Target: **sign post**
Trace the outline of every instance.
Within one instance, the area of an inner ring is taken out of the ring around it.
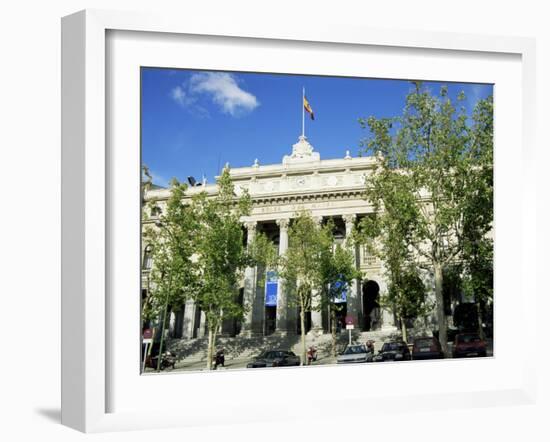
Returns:
[[[150,348],[152,347],[153,335],[153,329],[145,329],[143,330],[142,339],[142,343],[145,344],[145,348],[143,350],[142,372],[143,374],[145,370],[145,368],[146,360],[149,354]]]
[[[352,331],[354,328],[354,324],[355,320],[353,316],[352,315],[348,315],[345,317],[346,329],[348,330],[349,336],[349,343],[350,347],[352,343]]]

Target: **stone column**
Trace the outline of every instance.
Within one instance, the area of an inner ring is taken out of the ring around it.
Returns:
[[[175,332],[176,320],[176,313],[172,311],[171,313],[170,311],[169,324],[169,335],[170,337],[174,337]]]
[[[286,335],[292,331],[292,325],[289,320],[289,314],[286,296],[285,296],[283,280],[279,278],[278,285],[277,301],[276,320],[276,333]],[[278,219],[276,222],[280,229],[279,242],[279,256],[283,255],[286,251],[288,247],[288,233],[289,219]]]
[[[194,300],[188,299],[185,304],[182,335],[182,338],[189,339],[193,338],[193,333],[195,326],[194,322],[195,318],[195,310],[196,308]]]
[[[396,332],[398,329],[395,323],[393,313],[388,309],[380,307],[380,311],[381,331],[388,333],[391,332]],[[388,289],[387,284],[385,278],[380,278],[379,285],[380,289],[379,296],[382,296],[382,294],[386,294]],[[382,263],[381,274],[384,274],[384,267]]]
[[[200,321],[199,328],[198,337],[205,337],[207,333],[206,328],[206,316],[204,311],[201,311],[200,314]]]
[[[351,284],[347,294],[347,315],[353,316],[355,320],[355,328],[360,329],[362,324],[361,299],[359,291],[359,280],[355,279]],[[347,214],[342,217],[345,223],[346,237],[346,241],[349,239],[353,229],[356,216],[355,214]],[[354,245],[350,245],[354,253],[354,263],[357,269],[358,267],[358,258],[357,247]]]
[[[193,330],[195,327],[195,303],[192,299],[188,299],[185,303],[185,309],[183,313],[183,329],[181,335],[182,338],[187,339],[191,339],[193,336]]]
[[[318,290],[312,290],[312,300],[311,323],[311,328],[308,334],[319,334],[323,333],[322,320],[322,313],[320,308],[321,300],[319,295]],[[314,217],[314,221],[317,223],[317,227],[320,228],[322,224],[323,219],[322,215],[318,217]]]
[[[245,269],[244,280],[244,284],[243,303],[246,310],[241,329],[240,335],[250,337],[253,333],[253,322],[256,322],[254,316],[255,310],[254,301],[256,297],[256,276],[257,270],[253,267],[248,267]],[[256,222],[247,222],[245,225],[247,229],[247,246],[251,246],[256,234]]]

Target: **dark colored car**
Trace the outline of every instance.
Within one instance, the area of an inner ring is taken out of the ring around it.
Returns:
[[[411,360],[411,354],[407,344],[403,341],[391,341],[383,344],[382,348],[379,352],[373,359],[374,362],[394,361]]]
[[[463,333],[457,335],[455,339],[453,351],[453,358],[470,357],[483,357],[487,356],[487,346],[485,341],[476,333]]]
[[[444,358],[444,354],[441,346],[437,338],[433,337],[419,337],[414,339],[413,343],[412,356],[412,360],[433,359],[439,359]]]
[[[258,356],[251,362],[247,364],[247,368],[277,367],[290,366],[300,366],[300,358],[291,351],[283,350],[268,350],[263,352]]]

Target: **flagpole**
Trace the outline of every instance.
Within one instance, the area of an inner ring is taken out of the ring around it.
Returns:
[[[304,106],[305,94],[305,89],[303,86],[302,112],[302,137],[305,137],[305,110]]]

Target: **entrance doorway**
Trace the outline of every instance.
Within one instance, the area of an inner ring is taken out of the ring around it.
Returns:
[[[362,287],[363,305],[363,315],[364,319],[363,324],[363,331],[371,331],[379,327],[379,310],[380,306],[378,301],[380,289],[378,283],[372,280],[368,280]]]
[[[234,323],[233,330],[231,336],[236,336],[240,334],[242,329],[242,320],[240,319],[234,319]],[[240,288],[239,291],[237,300],[238,304],[242,307],[244,306],[244,288]]]
[[[185,304],[182,309],[176,312],[175,321],[173,332],[173,337],[178,339],[182,338],[183,332],[184,317],[185,311]]]
[[[336,333],[346,329],[346,315],[348,314],[347,303],[343,302],[338,302],[334,305],[337,307],[335,312],[336,322]],[[327,326],[326,331],[331,334],[332,329],[332,325],[330,313],[330,307],[327,307],[326,315],[327,319],[326,324]]]
[[[346,326],[345,319],[347,315],[347,304],[346,302],[336,303],[337,308],[335,316],[336,322],[336,332],[338,333],[346,329]]]
[[[311,328],[311,311],[306,311],[308,312],[305,312],[304,322],[305,328],[305,333],[309,332]],[[297,326],[296,328],[297,334],[301,334],[301,324],[300,313],[301,309],[299,308],[298,307],[297,316]]]
[[[201,311],[199,307],[196,307],[195,310],[194,324],[193,335],[192,333],[193,338],[197,338],[200,337],[201,315]]]
[[[274,333],[276,328],[276,306],[266,306],[265,309],[265,322],[264,333],[266,336]]]

